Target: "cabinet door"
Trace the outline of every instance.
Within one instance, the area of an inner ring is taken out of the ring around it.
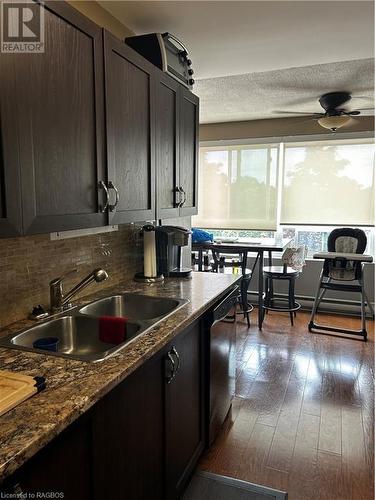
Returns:
[[[204,400],[203,396],[204,382],[203,359],[203,347],[201,325],[199,322],[187,328],[173,343],[168,352],[175,361],[177,373],[171,381],[166,383],[166,425],[165,431],[166,441],[166,496],[167,500],[179,498],[204,448],[205,441],[204,436]],[[165,361],[168,363],[168,356]]]
[[[108,33],[104,31],[105,57],[106,106],[108,171],[109,180],[114,187],[111,191],[110,220],[114,224],[148,220],[153,220],[155,216],[154,144],[153,110],[154,100],[153,96],[154,72],[154,67],[125,44]],[[114,197],[116,189],[118,193],[118,200]]]
[[[63,1],[45,2],[44,24],[45,34],[45,52],[41,54],[13,54],[16,71],[15,89],[17,96],[17,106],[15,111],[18,121],[18,135],[20,154],[24,232],[27,234],[99,226],[106,224],[106,215],[100,212],[98,182],[103,179],[103,136],[104,132],[102,54],[101,29]]]
[[[48,492],[54,492],[57,496],[51,498],[63,498],[67,500],[92,500],[91,478],[92,474],[91,463],[91,430],[89,418],[85,415],[69,427],[32,458],[2,485],[0,487],[0,498],[49,498],[43,494],[48,495]],[[2,491],[15,496],[2,496]]]
[[[93,416],[94,490],[94,499],[101,500],[105,498],[147,500],[163,500],[163,388],[162,363],[161,356],[157,355],[146,363],[112,391],[94,407]]]
[[[9,54],[0,53],[0,236],[14,236],[20,234],[22,230],[22,212],[21,203],[20,180],[19,160],[17,134],[17,125],[15,117],[15,110],[17,106],[16,93],[14,92],[15,64],[14,56]]]
[[[155,135],[156,175],[157,196],[156,197],[158,219],[171,218],[179,216],[179,203],[182,197],[178,191],[179,181],[179,159],[178,154],[179,132],[179,99],[180,85],[174,80],[167,75],[161,73],[156,83],[155,100]]]
[[[184,192],[184,197],[182,206],[180,209],[180,216],[197,214],[198,190],[198,147],[199,111],[199,98],[186,89],[181,87],[180,112],[180,131],[179,135],[180,139],[179,146],[179,184]]]

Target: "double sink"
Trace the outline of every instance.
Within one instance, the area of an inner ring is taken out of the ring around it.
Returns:
[[[138,336],[148,330],[186,304],[188,300],[149,296],[130,293],[123,293],[97,300],[82,307],[75,307],[53,319],[45,321],[23,331],[0,338],[0,346],[53,355],[83,361],[102,361],[122,349]],[[126,326],[126,340],[119,344],[113,344],[101,341],[99,331],[99,318],[104,316],[124,317],[128,319]],[[33,344],[36,340],[53,336],[58,339],[58,348],[56,352],[34,348]]]

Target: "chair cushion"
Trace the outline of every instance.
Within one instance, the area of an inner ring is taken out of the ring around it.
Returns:
[[[297,275],[301,272],[290,267],[287,267],[286,272],[284,272],[284,266],[265,266],[263,269],[263,273],[271,277],[273,275]]]

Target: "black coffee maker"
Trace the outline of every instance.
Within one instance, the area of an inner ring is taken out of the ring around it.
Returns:
[[[191,232],[189,229],[177,226],[157,226],[155,229],[157,265],[158,274],[162,274],[166,277],[189,277],[193,269],[182,266],[182,255],[183,247],[188,245]]]

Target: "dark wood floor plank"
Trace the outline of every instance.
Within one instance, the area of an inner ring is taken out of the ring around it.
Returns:
[[[273,427],[260,424],[255,424],[253,431],[242,456],[241,462],[237,470],[236,477],[240,479],[264,485],[264,474],[267,458],[272,441],[275,430]]]
[[[318,449],[300,446],[296,442],[295,450],[292,461],[290,473],[288,475],[288,482],[286,490],[288,492],[289,498],[296,500],[316,500],[317,463]],[[310,416],[313,418],[318,418],[314,416]]]
[[[362,411],[362,418],[364,438],[364,450],[367,466],[370,470],[374,470],[374,453],[375,449],[374,436],[374,421],[373,414],[364,414]]]
[[[248,442],[251,438],[258,414],[249,407],[242,406],[236,419],[228,430],[224,431],[224,435],[221,439],[219,449],[213,462],[211,468],[205,469],[218,474],[227,475],[232,477],[236,476],[238,470],[242,461],[242,457],[245,452]]]
[[[326,372],[323,376],[323,381],[322,402],[319,444],[318,446],[319,450],[331,453],[341,454],[342,450],[342,415],[340,388],[340,378],[338,374],[331,372]]]
[[[333,454],[322,451],[318,451],[317,460],[317,469],[315,479],[315,485],[314,489],[317,500],[354,500],[345,489],[343,478],[341,455]]]
[[[274,437],[267,460],[267,466],[284,471],[289,471],[293,455],[298,426],[300,415],[300,409],[304,390],[296,389],[295,393],[295,399],[289,401],[289,409],[285,404],[285,399],[277,424]]]
[[[317,450],[319,441],[320,422],[320,418],[315,415],[306,414],[302,413],[300,417],[298,427],[296,439],[295,450],[295,455],[298,454],[301,450],[310,449]]]
[[[323,375],[318,366],[314,355],[310,356],[310,361],[307,374],[305,387],[302,405],[302,412],[305,413],[318,416],[320,417],[321,413],[322,385]]]
[[[317,452],[319,437],[320,417],[316,415],[301,413],[297,433],[293,456],[290,471],[288,489],[289,494],[297,498],[304,498],[304,500],[313,500],[315,498],[315,485],[317,470]]]
[[[373,468],[369,469],[366,457],[365,442],[361,408],[354,406],[348,406],[342,409],[343,452],[342,464],[345,480],[345,486],[350,498],[361,500],[369,497],[370,492],[373,496],[374,492],[373,487]]]

